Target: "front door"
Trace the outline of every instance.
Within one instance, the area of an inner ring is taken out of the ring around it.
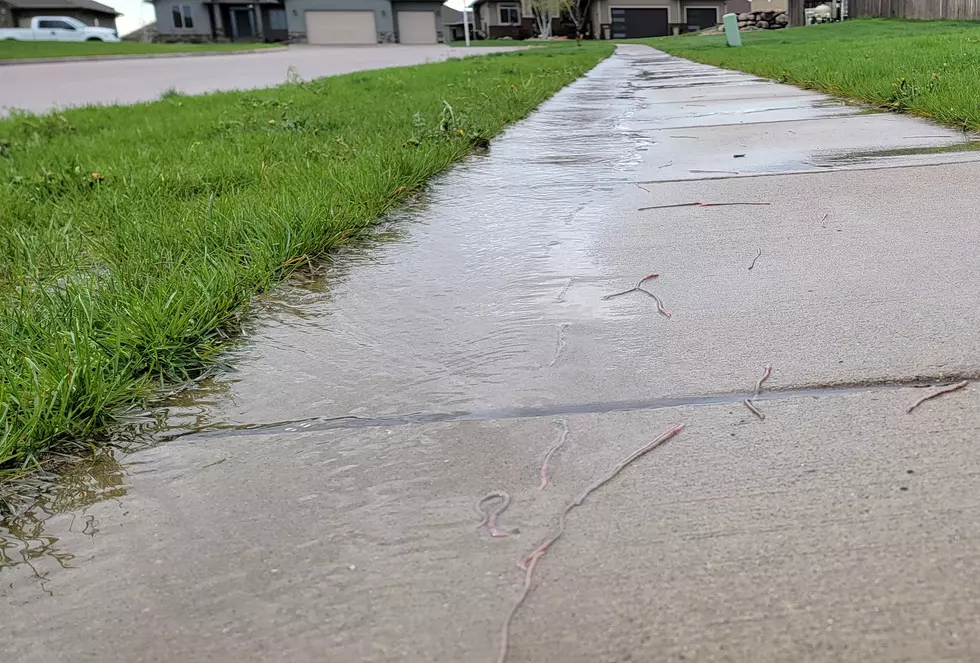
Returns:
[[[232,37],[236,40],[246,40],[253,39],[255,35],[255,24],[253,11],[247,8],[231,8]]]
[[[611,33],[612,39],[626,39],[667,36],[669,32],[668,10],[664,8],[611,8],[611,15],[612,22]]]

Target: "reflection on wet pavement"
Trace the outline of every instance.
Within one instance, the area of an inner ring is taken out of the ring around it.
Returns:
[[[286,286],[258,300],[248,336],[228,350],[227,368],[120,431],[120,438],[147,450],[129,460],[129,479],[137,490],[142,472],[177,477],[223,464],[227,457],[209,457],[204,431],[262,429],[273,422],[295,422],[281,432],[292,433],[349,416],[387,425],[400,420],[443,421],[461,413],[573,412],[592,403],[652,403],[679,393],[704,394],[697,378],[657,368],[673,359],[653,358],[652,349],[676,342],[644,300],[601,302],[601,295],[631,285],[639,275],[610,257],[617,217],[650,201],[651,193],[634,185],[705,179],[707,173],[751,175],[975,161],[975,145],[962,134],[906,118],[877,113],[789,87],[776,95],[773,85],[745,75],[707,68],[640,48],[621,48],[618,54],[493,142],[489,154],[474,156],[433,183],[424,198],[391,218],[374,245],[338,254],[317,278]],[[66,477],[31,506],[0,525],[0,574],[28,565],[27,582],[45,578],[100,528],[84,511],[89,504],[127,495],[123,469],[108,455]],[[584,366],[574,347],[589,349],[592,363]],[[181,444],[154,448],[153,443],[181,437]]]

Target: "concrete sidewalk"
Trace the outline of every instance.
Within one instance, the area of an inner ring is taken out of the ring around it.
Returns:
[[[971,386],[905,413],[926,386],[980,376],[978,159],[962,134],[917,119],[869,112],[813,93],[679,60],[640,46],[628,46],[433,186],[420,205],[394,220],[399,236],[348,257],[323,282],[291,287],[260,303],[254,333],[234,357],[237,370],[172,403],[161,442],[74,482],[60,504],[45,504],[7,545],[14,564],[2,572],[5,624],[0,645],[12,661],[495,661],[503,623],[525,580],[516,563],[555,530],[561,509],[633,451],[680,422],[688,427],[667,445],[638,460],[570,513],[564,535],[536,565],[531,592],[512,622],[508,661],[546,663],[613,661],[976,661],[980,656],[979,520],[980,390]],[[477,527],[476,501],[495,490],[513,498],[498,525],[520,532],[497,539]],[[642,292],[604,300],[652,271],[661,276],[646,285],[673,313],[668,320]],[[755,418],[743,404],[768,363],[774,368]],[[539,491],[539,467],[565,426],[569,436],[550,462],[550,485]],[[756,204],[667,207],[695,202]]]

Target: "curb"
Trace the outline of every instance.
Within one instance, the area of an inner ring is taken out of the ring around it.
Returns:
[[[48,58],[0,59],[0,67],[35,64],[122,60],[152,59],[230,55],[249,54],[284,51],[289,49],[285,46],[267,48],[218,51],[200,51],[161,53],[82,56],[52,57]]]

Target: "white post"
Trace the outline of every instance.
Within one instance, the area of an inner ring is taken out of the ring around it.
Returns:
[[[464,5],[462,13],[463,13],[464,25],[465,46],[468,47],[470,46],[470,41],[469,22],[468,17],[469,9]]]

